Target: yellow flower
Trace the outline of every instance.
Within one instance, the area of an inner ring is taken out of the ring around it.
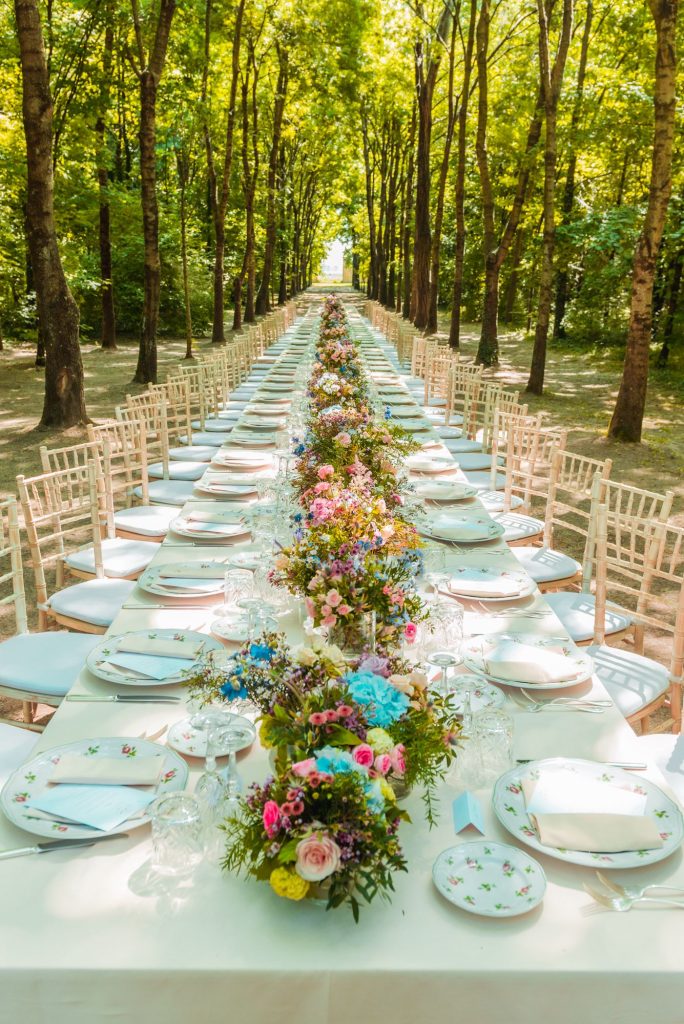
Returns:
[[[309,882],[302,878],[294,872],[284,867],[278,867],[272,871],[269,879],[271,887],[278,896],[292,900],[298,901],[306,897],[310,886]]]
[[[264,748],[269,748],[273,745],[269,736],[269,732],[271,723],[267,718],[261,720],[259,731],[259,737],[261,744]]]
[[[396,795],[392,787],[385,778],[380,778],[380,788],[381,792],[385,799],[391,802],[396,802]]]
[[[390,753],[394,748],[394,743],[388,733],[382,728],[376,727],[368,730],[366,737],[366,741],[372,748],[375,754],[379,754]]]

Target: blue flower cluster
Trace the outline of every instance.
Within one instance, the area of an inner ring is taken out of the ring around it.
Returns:
[[[366,707],[366,716],[372,725],[384,728],[399,720],[405,713],[409,705],[409,699],[407,695],[397,690],[382,677],[370,672],[357,672],[347,674],[344,678],[353,700]]]
[[[334,775],[355,773],[361,777],[369,807],[376,814],[382,813],[385,808],[385,798],[382,792],[379,781],[370,779],[366,769],[354,761],[351,754],[346,751],[328,745],[313,753],[316,760],[316,769],[323,773]]]

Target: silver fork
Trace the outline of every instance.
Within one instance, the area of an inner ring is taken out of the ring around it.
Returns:
[[[607,707],[603,704],[597,705],[589,701],[584,701],[578,698],[573,701],[569,698],[555,698],[540,702],[531,698],[526,694],[527,702],[522,701],[513,694],[511,694],[513,701],[524,710],[531,714],[539,713],[545,710],[560,711],[577,711],[587,713],[604,713]]]
[[[672,893],[679,894],[684,897],[684,888],[659,884],[652,884],[641,887],[635,886],[623,886],[619,885],[603,874],[599,871],[596,871],[597,878],[603,885],[617,895],[633,899],[641,899],[648,892],[652,890],[663,890]]]
[[[684,909],[684,900],[669,899],[657,897],[641,896],[641,897],[615,896],[611,896],[599,892],[592,887],[585,883],[584,888],[587,893],[598,903],[608,909],[622,912],[630,910],[635,903],[642,902],[646,902],[675,907]]]

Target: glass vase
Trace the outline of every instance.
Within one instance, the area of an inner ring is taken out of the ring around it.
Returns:
[[[339,619],[333,626],[328,627],[327,639],[329,643],[337,646],[348,659],[352,660],[366,654],[375,653],[376,637],[376,615],[374,611],[351,615]]]

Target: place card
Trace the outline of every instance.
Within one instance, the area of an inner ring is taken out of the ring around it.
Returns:
[[[459,833],[470,827],[484,834],[485,830],[482,809],[478,798],[469,792],[465,792],[453,801],[452,808],[455,832]]]

